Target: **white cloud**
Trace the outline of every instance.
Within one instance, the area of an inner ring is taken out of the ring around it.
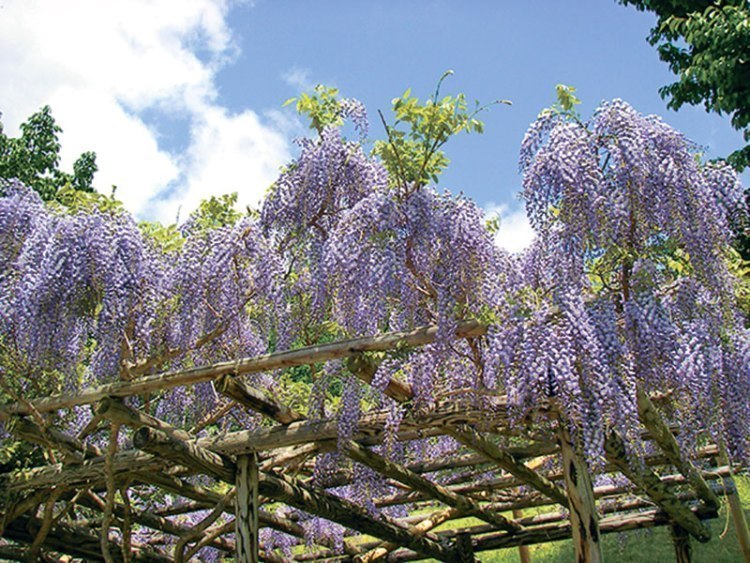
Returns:
[[[112,183],[118,185],[118,195],[135,214],[172,221],[182,200],[185,214],[207,195],[239,190],[243,203],[256,203],[276,175],[278,167],[289,158],[289,148],[282,134],[249,109],[235,114],[217,104],[216,72],[239,54],[226,19],[230,4],[221,0],[135,0],[104,2],[97,0],[69,0],[61,2],[38,0],[5,0],[0,18],[0,106],[7,133],[15,135],[19,124],[40,107],[48,103],[62,128],[63,168],[69,168],[77,155],[86,150],[96,150],[99,169],[94,184],[106,193]],[[158,144],[162,133],[146,123],[141,113],[147,109],[187,123],[190,135],[184,155],[171,154]]]
[[[290,86],[299,92],[308,92],[312,90],[315,85],[311,78],[311,70],[306,68],[293,67],[282,74],[282,79]]]
[[[529,247],[533,241],[535,236],[534,232],[528,221],[526,213],[522,205],[512,208],[505,204],[500,204],[490,203],[485,209],[485,213],[487,217],[499,217],[500,223],[500,227],[495,236],[495,243],[502,248],[510,252],[519,252]]]
[[[279,174],[279,155],[286,157],[288,147],[285,136],[264,126],[254,112],[248,111],[233,115],[221,108],[208,107],[194,123],[191,132],[192,143],[187,152],[184,169],[185,179],[182,190],[158,203],[156,215],[172,220],[178,208],[182,207],[182,218],[186,217],[184,211],[194,209],[207,194],[219,194],[238,192],[238,201],[241,206],[257,207],[266,190]]]

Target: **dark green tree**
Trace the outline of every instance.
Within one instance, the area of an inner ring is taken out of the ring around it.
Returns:
[[[54,120],[49,106],[44,106],[20,126],[21,132],[20,137],[14,138],[6,136],[0,122],[0,179],[17,179],[38,192],[45,201],[54,199],[60,189],[67,185],[78,191],[93,192],[92,184],[94,175],[97,169],[95,152],[85,152],[74,162],[72,175],[59,169],[60,153],[61,146],[58,137],[62,130]]]

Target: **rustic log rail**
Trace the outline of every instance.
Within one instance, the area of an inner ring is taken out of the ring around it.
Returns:
[[[30,406],[40,413],[86,404],[92,404],[108,396],[119,397],[142,395],[183,385],[190,385],[215,380],[224,375],[238,375],[313,364],[348,357],[365,352],[384,351],[406,346],[420,346],[434,342],[438,330],[437,326],[428,326],[405,332],[394,332],[376,336],[357,338],[243,359],[150,376],[128,381],[120,381],[73,394],[62,394],[31,401],[27,404],[15,403],[0,408],[0,421],[14,414],[31,414]],[[465,338],[486,334],[487,326],[475,321],[467,321],[460,324],[456,331],[456,338]],[[385,394],[397,400],[404,401],[410,399],[412,394],[408,385],[397,380],[391,380],[385,390]]]

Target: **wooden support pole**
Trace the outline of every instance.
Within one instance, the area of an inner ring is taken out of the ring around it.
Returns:
[[[531,563],[531,556],[529,547],[522,544],[518,546],[519,558],[520,563]],[[519,519],[523,518],[523,510],[518,509],[512,511],[514,519],[518,521]]]
[[[459,563],[472,563],[475,561],[472,537],[472,535],[463,533],[458,535],[455,542],[457,555],[456,560]]]
[[[259,527],[258,466],[256,453],[237,457],[236,486],[236,513],[235,517],[236,559],[237,563],[259,563]]]
[[[569,506],[573,542],[577,561],[581,563],[598,563],[603,560],[601,548],[601,538],[599,528],[599,518],[597,513],[592,482],[588,466],[585,461],[580,455],[567,427],[565,421],[558,419],[557,435],[562,455],[563,471]]]
[[[475,430],[467,426],[455,427],[447,426],[445,432],[460,442],[489,459],[505,470],[563,506],[568,507],[567,497],[564,492],[556,485],[543,476],[534,471],[502,450],[496,445],[485,438]]]
[[[521,526],[499,514],[486,510],[477,502],[469,498],[454,492],[440,485],[436,484],[400,465],[390,461],[360,445],[350,440],[345,446],[347,453],[352,459],[369,467],[382,474],[447,505],[458,509],[467,516],[474,516],[500,529],[512,532],[517,532],[522,530]]]
[[[696,516],[690,509],[677,499],[670,485],[664,482],[651,470],[645,466],[637,467],[628,460],[624,443],[616,432],[610,431],[605,441],[605,453],[608,460],[624,475],[633,483],[640,488],[677,523],[702,543],[711,539],[711,532]]]
[[[691,563],[692,559],[692,548],[690,540],[690,534],[678,524],[672,523],[670,526],[670,532],[675,552],[675,557],[676,563]]]
[[[653,403],[640,384],[637,388],[637,406],[640,420],[649,431],[653,439],[660,447],[666,456],[679,472],[683,474],[695,491],[698,497],[709,506],[718,507],[720,502],[699,472],[681,453],[674,435],[662,419]]]
[[[736,533],[741,552],[743,556],[744,563],[750,563],[750,533],[742,504],[738,494],[734,494],[728,496],[728,507]],[[729,475],[724,477],[724,485],[725,489],[731,487],[736,490],[733,478],[732,478],[730,461],[726,452],[726,449],[722,443],[719,449],[719,461],[730,468]]]
[[[219,377],[216,383],[216,388],[218,392],[232,399],[241,405],[247,408],[263,415],[282,424],[287,424],[297,421],[302,420],[306,417],[279,402],[265,396],[264,394],[232,376],[228,374]]]

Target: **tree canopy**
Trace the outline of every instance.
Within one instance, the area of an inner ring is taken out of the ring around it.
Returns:
[[[53,200],[63,187],[68,186],[78,191],[92,192],[93,177],[97,170],[95,152],[85,152],[74,162],[72,174],[59,169],[61,147],[58,136],[63,131],[55,121],[49,106],[45,106],[20,125],[21,136],[16,138],[7,137],[0,122],[0,179],[17,179],[36,191],[45,200]]]

